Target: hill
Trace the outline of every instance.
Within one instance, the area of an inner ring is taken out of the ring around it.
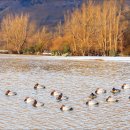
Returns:
[[[75,0],[0,0],[0,19],[8,13],[13,12],[11,13],[16,13],[25,12],[30,14],[32,20],[33,19],[39,25],[50,25],[52,26],[56,24],[57,22],[62,21],[63,21],[64,15],[67,10],[73,10],[76,6],[80,6],[82,4],[82,0],[76,0],[76,3]]]
[[[57,22],[61,21],[62,23],[64,20],[64,15],[68,10],[71,11],[76,7],[80,7],[83,2],[84,1],[86,2],[87,0],[0,0],[0,20],[7,14],[11,12],[14,13],[20,13],[22,12],[29,13],[32,20],[33,20],[39,25],[44,25],[53,26],[57,24]],[[130,1],[128,0],[126,0],[126,4],[129,5],[130,5]],[[96,0],[96,2],[100,2],[104,0]]]

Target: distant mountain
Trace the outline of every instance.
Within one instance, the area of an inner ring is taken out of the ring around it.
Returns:
[[[39,25],[47,25],[52,26],[56,25],[59,21],[63,22],[64,20],[64,15],[67,11],[67,10],[71,11],[76,7],[80,7],[83,2],[88,0],[0,0],[0,20],[7,14],[12,12],[13,13],[20,13],[22,12],[29,13],[32,21],[33,19]],[[129,4],[130,4],[130,0],[126,0],[126,3]],[[102,1],[104,0],[95,0],[99,2]]]
[[[64,15],[67,11],[68,10],[72,10],[76,7],[81,5],[83,0],[0,0],[0,19],[7,14],[12,12],[13,13],[19,13],[23,12],[31,14],[30,15],[32,20],[37,21],[35,22],[39,25],[46,25],[53,26],[57,24],[57,22],[62,21],[60,22],[64,21]]]
[[[24,6],[30,6],[33,5],[31,6],[38,4],[44,4],[42,3],[47,1],[45,0],[20,0],[20,3]]]

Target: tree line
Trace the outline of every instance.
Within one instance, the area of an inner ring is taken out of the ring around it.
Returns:
[[[9,14],[2,19],[0,32],[1,42],[3,44],[3,48],[19,54],[24,53],[34,54],[38,52],[41,53],[46,50],[51,51],[55,54],[60,55],[66,53],[73,55],[79,55],[83,56],[88,55],[99,55],[114,56],[122,54],[124,50],[127,46],[126,39],[128,36],[127,34],[129,23],[125,15],[125,11],[122,7],[122,1],[120,2],[117,0],[108,0],[110,1],[105,0],[102,4],[98,4],[91,0],[87,3],[83,3],[81,7],[76,9],[71,12],[67,12],[64,17],[64,23],[59,22],[54,31],[50,31],[49,27],[44,26],[39,28],[34,22],[30,20],[29,14],[25,14],[23,13],[19,15],[15,14]]]

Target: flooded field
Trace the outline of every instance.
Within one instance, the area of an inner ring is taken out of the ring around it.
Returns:
[[[0,129],[52,129],[112,129],[130,129],[130,102],[128,98],[130,95],[130,90],[126,90],[117,95],[114,95],[116,98],[120,100],[118,103],[106,103],[105,100],[109,95],[112,95],[110,91],[112,87],[120,88],[123,83],[126,83],[130,84],[130,62],[125,62],[87,61],[61,60],[52,60],[48,58],[33,56],[14,57],[12,56],[0,56]],[[89,107],[85,104],[87,96],[92,92],[93,92],[99,87],[106,89],[108,93],[98,96],[97,101],[99,101],[99,107]],[[26,96],[32,97],[40,101],[45,103],[45,106],[40,108],[35,108],[28,104],[24,103],[24,100]],[[69,97],[68,101],[57,102],[50,94],[53,89],[61,91],[65,95]],[[74,110],[70,112],[61,112],[59,108],[63,104],[74,107]],[[38,83],[46,85],[46,89],[44,90],[37,91],[33,89],[35,83]],[[17,92],[18,96],[8,97],[3,94],[7,89]]]

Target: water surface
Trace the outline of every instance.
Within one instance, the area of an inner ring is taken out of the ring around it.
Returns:
[[[1,55],[0,58],[0,129],[44,129],[42,128],[49,129],[108,129],[130,129],[130,101],[127,99],[130,95],[130,90],[123,91],[119,94],[114,96],[121,101],[118,103],[106,103],[105,100],[109,95],[111,95],[110,91],[113,86],[119,88],[124,83],[130,84],[130,62],[119,62],[91,61],[58,60],[41,57],[43,58],[38,59],[37,56],[29,56],[19,57],[5,56]],[[97,97],[97,101],[101,104],[97,107],[89,107],[85,105],[86,99],[90,93],[95,91],[97,87],[102,87],[108,91],[108,93]],[[37,100],[45,103],[45,106],[41,108],[34,108],[30,105],[25,104],[23,100],[26,96],[30,96],[37,99]],[[54,89],[59,90],[65,94],[63,95],[70,96],[68,101],[57,102],[54,98],[50,96],[50,92]],[[74,111],[70,112],[61,112],[59,108],[63,104],[74,107]],[[46,86],[46,90],[39,91],[35,91],[33,88],[34,84],[37,82]],[[4,92],[8,89],[12,90],[18,93],[18,95],[14,97],[5,97]]]

